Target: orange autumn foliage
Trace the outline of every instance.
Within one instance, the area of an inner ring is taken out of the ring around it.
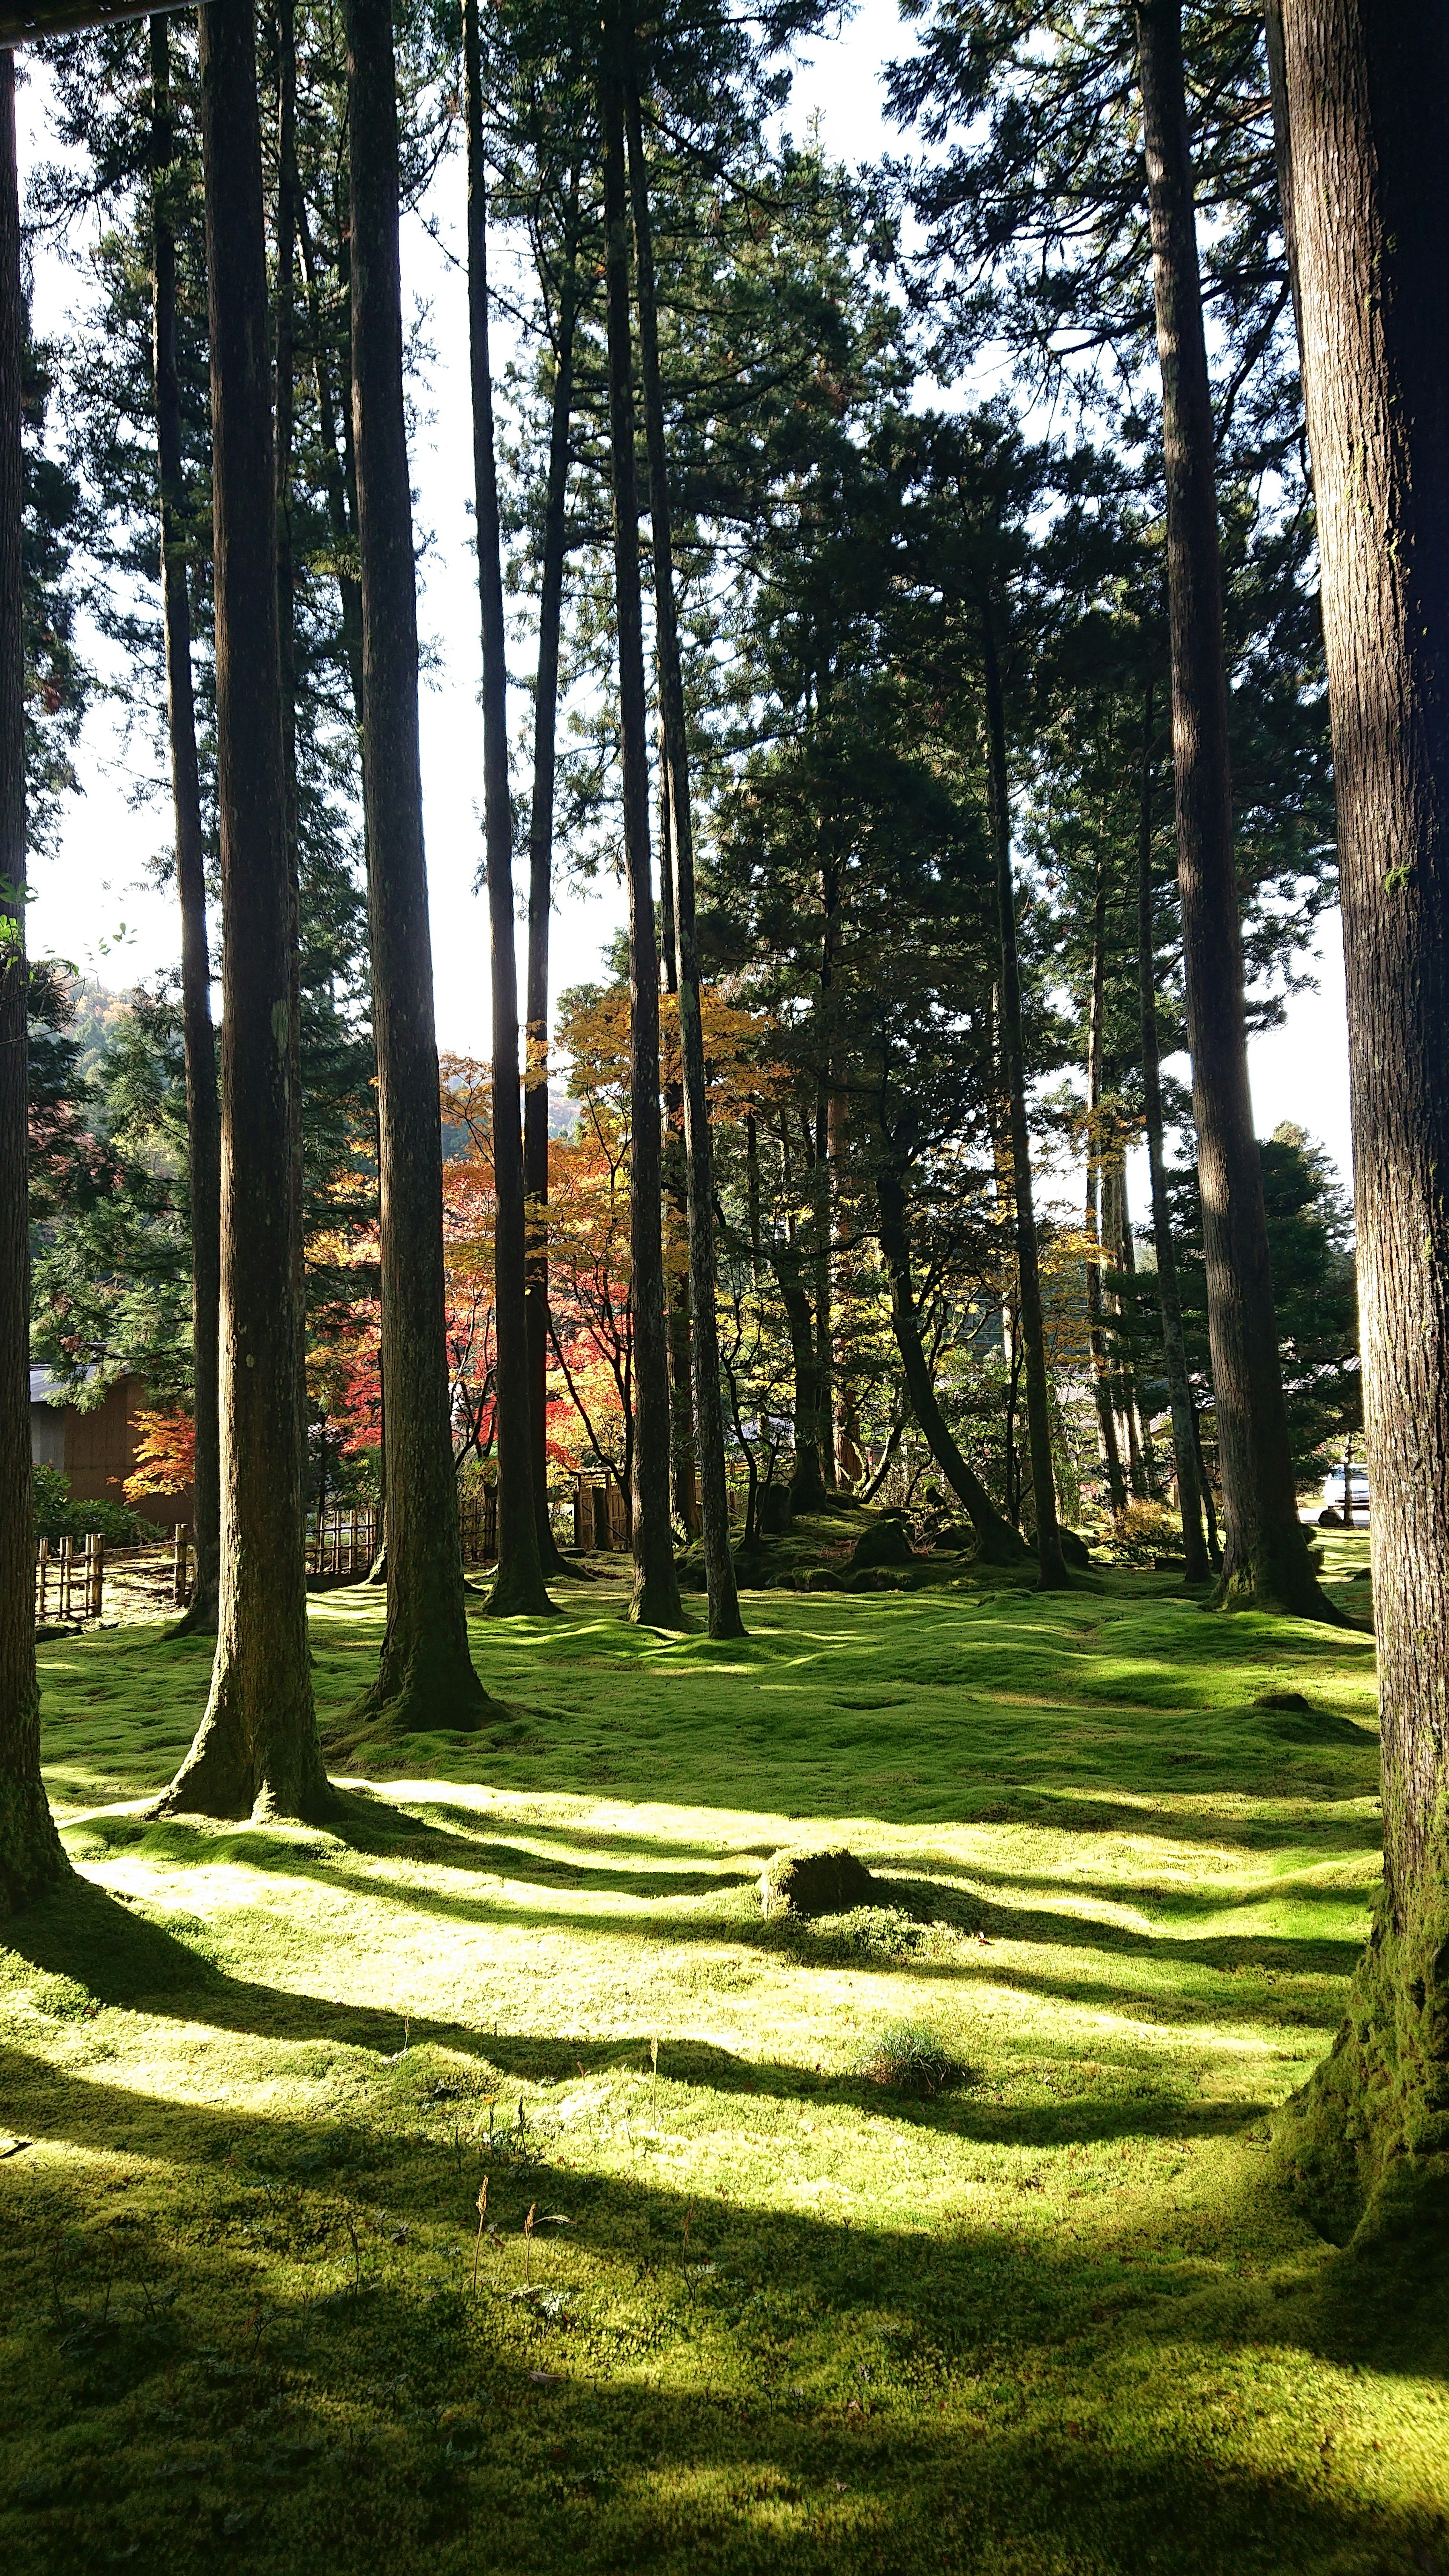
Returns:
[[[137,1449],[135,1470],[126,1478],[123,1489],[127,1502],[134,1503],[145,1496],[173,1494],[189,1490],[194,1482],[195,1426],[190,1415],[141,1410],[135,1418],[142,1434]]]

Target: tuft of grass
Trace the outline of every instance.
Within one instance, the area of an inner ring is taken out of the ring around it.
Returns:
[[[911,2020],[893,2021],[864,2047],[855,2062],[854,2071],[873,2083],[911,2097],[932,2101],[964,2080],[967,2070],[929,2026]]]

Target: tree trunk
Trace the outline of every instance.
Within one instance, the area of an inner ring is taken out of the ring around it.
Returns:
[[[1002,961],[1000,1031],[1009,1107],[1021,1329],[1024,1345],[1029,1440],[1041,1589],[1054,1590],[1069,1586],[1056,1507],[1051,1442],[1051,1421],[1025,1098],[1025,1081],[1010,835],[1010,816],[1004,708],[991,604],[983,598],[981,614],[988,756],[990,826],[994,852]]]
[[[223,914],[221,1301],[222,1491],[218,1636],[209,1702],[195,1741],[157,1811],[322,1817],[333,1805],[315,1729],[306,1611],[293,1096],[297,1080],[290,889],[282,767],[266,264],[253,16],[247,0],[216,0],[200,14],[200,76],[211,360],[217,759]]]
[[[1129,1486],[1134,1501],[1147,1499],[1147,1487],[1137,1413],[1137,1383],[1130,1318],[1119,1292],[1112,1292],[1117,1345],[1114,1379],[1114,1397],[1126,1436]],[[1107,1160],[1103,1173],[1103,1235],[1110,1263],[1118,1276],[1128,1277],[1134,1269],[1126,1195],[1125,1156],[1119,1144]]]
[[[1253,1127],[1247,1062],[1242,955],[1233,845],[1213,422],[1204,333],[1182,62],[1181,0],[1157,0],[1136,10],[1163,413],[1177,830],[1186,995],[1204,1235],[1209,1325],[1226,1524],[1220,1597],[1226,1605],[1262,1604],[1317,1618],[1336,1618],[1316,1580],[1298,1512],[1280,1369],[1259,1160]]]
[[[1099,862],[1094,905],[1092,990],[1089,1029],[1086,1197],[1087,1231],[1098,1253],[1087,1261],[1086,1282],[1089,1347],[1100,1442],[1107,1475],[1111,1510],[1115,1519],[1124,1509],[1127,1497],[1119,1453],[1103,1322],[1101,1195],[1101,1136],[1103,1028],[1105,999],[1105,872]]]
[[[169,1635],[216,1632],[220,1557],[220,1442],[218,1356],[220,1289],[220,1117],[211,995],[200,787],[191,656],[191,625],[184,538],[182,436],[177,366],[175,241],[166,196],[174,145],[167,17],[150,20],[154,266],[153,299],[153,379],[158,455],[163,620],[178,894],[181,918],[181,970],[191,1232],[195,1450],[193,1515],[194,1583],[191,1602]]]
[[[818,1385],[818,1354],[811,1301],[802,1274],[805,1258],[794,1243],[771,1244],[771,1258],[785,1311],[791,1348],[794,1385],[794,1464],[790,1485],[791,1512],[818,1512],[826,1500],[821,1453],[828,1426],[822,1422]]]
[[[709,1635],[717,1639],[743,1636],[730,1538],[715,1288],[716,1265],[712,1146],[708,1107],[697,946],[692,816],[684,693],[677,619],[649,198],[637,86],[632,74],[625,89],[653,553],[655,620],[669,824],[667,859],[671,867],[682,1068],[690,1290],[690,1344]]]
[[[276,212],[276,297],[274,327],[274,477],[283,800],[289,903],[289,998],[295,1059],[301,1065],[301,905],[296,733],[296,612],[292,514],[292,485],[295,399],[296,131],[296,60],[294,0],[277,0],[276,17],[278,100]],[[308,1422],[306,1398],[306,1312],[303,1118],[300,1077],[291,1093],[292,1145],[294,1308],[298,1338],[298,1436],[305,1468]],[[305,1507],[298,1541],[305,1533]]]
[[[0,1384],[11,1390],[0,1404],[0,1917],[22,1910],[69,1870],[51,1815],[40,1771],[40,1702],[34,1643],[35,1542],[29,1408],[28,991],[24,909],[26,888],[25,659],[22,541],[24,472],[21,399],[24,328],[14,106],[14,55],[0,54]]]
[[[629,894],[631,1191],[630,1240],[635,1425],[632,1520],[635,1579],[630,1617],[642,1624],[678,1629],[683,1623],[671,1528],[668,1352],[662,1260],[659,974],[650,847],[648,767],[639,548],[621,31],[612,15],[607,25],[599,88],[602,124],[610,435],[625,860]]]
[[[1009,1564],[1020,1562],[1028,1552],[1020,1533],[998,1513],[988,1493],[962,1456],[940,1411],[921,1339],[913,1285],[904,1176],[884,1161],[877,1175],[877,1204],[880,1242],[890,1288],[892,1323],[913,1413],[935,1461],[967,1513],[976,1535],[978,1556],[984,1563]]]
[[[1156,955],[1153,907],[1151,777],[1153,698],[1150,681],[1145,694],[1138,858],[1138,959],[1142,1076],[1151,1188],[1153,1232],[1164,1358],[1171,1411],[1175,1473],[1184,1540],[1187,1584],[1206,1583],[1211,1573],[1204,1536],[1192,1399],[1183,1340],[1176,1258],[1167,1199],[1156,995]]]
[[[1283,23],[1307,409],[1319,527],[1347,980],[1359,1287],[1383,1765],[1384,1886],[1336,2048],[1285,2122],[1282,2149],[1330,2232],[1419,2207],[1436,2224],[1449,2164],[1449,1520],[1449,1054],[1449,208],[1440,173],[1449,112],[1449,23],[1440,9],[1370,10],[1343,0],[1285,0]]]
[[[541,569],[530,848],[523,1137],[524,1185],[529,1231],[526,1301],[533,1495],[541,1570],[546,1577],[566,1572],[549,1520],[547,1453],[549,1117],[548,1076],[548,997],[559,661],[564,570],[567,541],[567,495],[577,302],[579,176],[571,174],[560,291]]]
[[[343,644],[347,660],[355,720],[360,735],[363,717],[362,620],[360,583],[346,567],[356,537],[348,512],[348,482],[344,461],[338,450],[337,414],[316,257],[303,193],[297,192],[296,217],[308,298],[309,327],[313,346],[313,373],[319,420],[321,466],[329,530],[336,555]]]
[[[467,155],[467,249],[475,495],[482,629],[486,873],[489,903],[492,1004],[492,1082],[495,1225],[496,1420],[498,1440],[497,1565],[486,1608],[491,1616],[551,1614],[540,1561],[533,1487],[526,1311],[526,1218],[518,1045],[518,1005],[512,863],[513,816],[508,773],[506,644],[488,316],[486,176],[478,0],[463,0]]]
[[[398,224],[398,143],[391,12],[386,0],[349,0],[345,14],[352,203],[351,276],[353,404],[364,651],[363,770],[367,836],[374,1025],[378,1065],[383,1370],[385,1383],[387,1617],[379,1673],[363,1709],[402,1731],[477,1726],[490,1704],[469,1661],[450,1420],[442,1234],[441,1132],[419,762],[415,575],[403,390]]]

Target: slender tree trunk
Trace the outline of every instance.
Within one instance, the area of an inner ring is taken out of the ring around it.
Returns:
[[[474,468],[482,631],[486,862],[491,944],[493,1139],[496,1213],[495,1240],[496,1419],[498,1440],[497,1566],[487,1605],[490,1615],[543,1615],[554,1610],[542,1579],[533,1488],[526,1311],[526,1218],[518,1040],[518,1007],[512,864],[513,816],[508,774],[506,646],[488,315],[486,174],[478,0],[464,0],[463,23],[467,144],[467,243]]]
[[[1153,1231],[1164,1359],[1171,1411],[1174,1463],[1189,1585],[1208,1581],[1211,1570],[1205,1545],[1193,1403],[1184,1348],[1176,1256],[1167,1197],[1156,994],[1156,958],[1152,874],[1152,771],[1153,695],[1150,681],[1145,694],[1138,855],[1138,961],[1142,1075],[1150,1176]]]
[[[1105,994],[1105,931],[1106,891],[1105,872],[1099,862],[1094,905],[1092,989],[1089,1030],[1086,1196],[1087,1231],[1098,1252],[1087,1261],[1086,1282],[1089,1346],[1100,1442],[1107,1475],[1111,1510],[1115,1519],[1124,1508],[1127,1499],[1118,1446],[1103,1322],[1101,1188],[1102,1059]]]
[[[35,1543],[29,1409],[28,984],[24,917],[26,884],[25,657],[22,545],[24,471],[21,404],[24,328],[14,104],[14,56],[0,53],[0,1387],[10,1389],[0,1402],[0,1917],[22,1910],[69,1870],[50,1812],[40,1770],[40,1701],[34,1642]]]
[[[1443,138],[1449,127],[1449,22],[1441,9],[1372,10],[1345,0],[1285,0],[1282,12],[1307,411],[1318,513],[1347,981],[1360,1311],[1383,1766],[1384,1885],[1336,2048],[1286,2121],[1281,2148],[1331,2233],[1421,2213],[1425,2230],[1439,2231],[1449,2153],[1449,1240],[1449,448],[1449,203],[1442,185]]]
[[[296,166],[296,66],[294,0],[276,0],[278,116],[277,137],[274,464],[282,770],[289,907],[289,999],[296,1061],[301,1062],[301,906],[296,727],[296,614],[292,514],[292,487],[295,398],[295,300],[297,175]],[[300,1077],[291,1093],[294,1287],[298,1354],[298,1436],[305,1463],[308,1425],[306,1396],[306,1313],[303,1108]]]
[[[1226,1545],[1220,1596],[1227,1605],[1261,1602],[1307,1616],[1335,1618],[1314,1574],[1299,1518],[1281,1378],[1261,1180],[1248,1077],[1241,940],[1234,861],[1213,424],[1202,311],[1182,58],[1181,0],[1154,0],[1136,12],[1163,412],[1179,880],[1211,1344],[1226,1522]]]
[[[674,1518],[692,1539],[700,1532],[691,1387],[691,1333],[688,1255],[688,1201],[683,1083],[671,1078],[664,1083],[664,1137],[663,1160],[667,1319],[671,1400],[671,1475]],[[662,723],[660,729],[661,792],[659,801],[660,923],[665,993],[678,1003],[678,956],[674,913],[669,786]]]
[[[822,1420],[818,1388],[818,1354],[811,1301],[803,1279],[804,1255],[794,1242],[771,1245],[771,1257],[784,1307],[791,1348],[794,1389],[794,1463],[790,1486],[791,1512],[817,1512],[823,1507],[826,1493],[821,1462],[823,1440],[829,1428]]]
[[[356,537],[348,506],[348,481],[344,460],[338,449],[338,417],[329,353],[326,318],[318,275],[316,256],[304,195],[297,191],[295,211],[308,297],[308,321],[312,344],[314,385],[318,409],[322,476],[329,531],[336,556],[343,643],[347,662],[356,723],[360,735],[363,719],[362,613],[360,584],[349,568]]]
[[[315,1729],[306,1611],[293,1096],[297,1081],[290,896],[282,758],[266,265],[253,15],[247,0],[215,0],[200,16],[201,104],[211,356],[217,755],[223,914],[221,1301],[222,1499],[218,1636],[209,1702],[192,1748],[158,1806],[160,1811],[322,1817],[333,1805]]]
[[[606,260],[607,334],[625,860],[629,894],[631,1187],[630,1236],[635,1425],[632,1522],[635,1581],[630,1616],[641,1624],[678,1629],[683,1623],[671,1531],[668,1351],[662,1261],[659,974],[650,847],[648,767],[638,523],[621,28],[610,15],[600,73]]]
[[[1056,1506],[1051,1441],[1051,1420],[1025,1097],[1025,1077],[1010,840],[1010,815],[1004,707],[991,604],[982,600],[982,637],[988,747],[990,826],[994,850],[1002,961],[1000,1028],[1010,1119],[1021,1328],[1024,1344],[1029,1440],[1041,1589],[1065,1589],[1068,1583]]]
[[[1137,1386],[1130,1318],[1119,1292],[1113,1290],[1112,1301],[1118,1352],[1113,1373],[1115,1401],[1126,1436],[1128,1459],[1128,1481],[1133,1499],[1140,1502],[1148,1497],[1137,1415]],[[1134,1269],[1126,1195],[1125,1156],[1119,1144],[1108,1159],[1103,1172],[1103,1234],[1109,1258],[1118,1277],[1129,1277]]]
[[[220,1443],[218,1357],[220,1289],[220,1113],[211,1000],[200,783],[196,735],[185,541],[181,418],[177,372],[175,240],[166,195],[174,148],[167,18],[150,19],[154,265],[153,280],[153,382],[158,452],[163,624],[179,906],[191,1228],[195,1454],[193,1516],[195,1576],[191,1603],[169,1632],[173,1636],[216,1631],[220,1548]]]
[[[547,1444],[549,1114],[548,1077],[548,996],[560,639],[567,532],[567,493],[573,396],[578,277],[579,173],[571,172],[561,275],[541,567],[530,847],[523,1136],[524,1184],[529,1230],[526,1306],[533,1494],[541,1569],[546,1577],[566,1571],[549,1520]]]
[[[683,1089],[694,1416],[710,1636],[724,1638],[743,1636],[730,1540],[715,1285],[716,1264],[712,1154],[701,1009],[701,979],[697,955],[693,831],[684,692],[677,619],[647,166],[644,153],[637,85],[631,75],[625,91],[636,260],[636,282],[652,530],[656,634],[669,816],[668,859],[671,864]]]
[[[350,262],[354,431],[364,644],[363,776],[367,828],[374,1025],[378,1060],[381,1228],[382,1350],[385,1385],[387,1615],[379,1675],[363,1706],[401,1731],[476,1726],[490,1704],[469,1660],[450,1420],[442,1234],[441,1132],[419,762],[416,597],[403,390],[398,221],[398,141],[391,12],[387,0],[349,0],[345,14],[352,205]]]
[[[877,1204],[880,1242],[890,1288],[892,1322],[913,1414],[936,1462],[964,1508],[976,1534],[977,1554],[984,1563],[1009,1564],[1020,1562],[1028,1552],[1019,1532],[998,1513],[987,1491],[962,1456],[942,1416],[922,1344],[913,1286],[905,1186],[902,1173],[883,1162],[877,1176]]]

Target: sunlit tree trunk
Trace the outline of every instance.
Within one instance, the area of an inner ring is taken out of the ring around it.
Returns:
[[[635,1425],[632,1516],[635,1577],[631,1616],[641,1623],[678,1629],[682,1616],[671,1529],[668,1349],[662,1260],[659,969],[650,847],[648,764],[639,549],[628,211],[625,170],[622,33],[612,14],[607,24],[599,88],[602,128],[610,433],[624,840],[629,903],[630,999],[631,1296]]]
[[[23,469],[21,392],[24,333],[12,53],[0,53],[0,1915],[17,1912],[43,1894],[68,1868],[41,1780],[39,1698],[34,1636],[35,1543],[29,1409],[28,990],[24,910],[26,885],[25,660],[22,569]]]
[[[1384,1882],[1369,1943],[1334,2050],[1285,2123],[1281,2147],[1331,2233],[1421,2204],[1426,2226],[1438,2227],[1449,2154],[1449,1205],[1449,203],[1441,178],[1449,109],[1449,20],[1440,8],[1369,9],[1354,0],[1284,0],[1282,19],[1306,402],[1318,513],[1348,1004],[1359,1295],[1383,1764]]]
[[[1111,1511],[1115,1517],[1125,1508],[1126,1490],[1120,1459],[1103,1322],[1101,1191],[1102,1159],[1101,1119],[1105,967],[1106,878],[1099,863],[1093,917],[1092,984],[1089,1027],[1086,1180],[1087,1233],[1093,1248],[1085,1265],[1089,1347],[1100,1444],[1107,1477]]]
[[[976,1537],[977,1553],[984,1563],[1018,1563],[1027,1552],[1019,1531],[999,1514],[983,1484],[962,1456],[940,1409],[922,1341],[913,1283],[905,1177],[902,1171],[883,1158],[876,1177],[879,1238],[890,1290],[892,1322],[912,1411],[935,1461],[969,1517]]]
[[[1156,995],[1156,949],[1153,908],[1151,787],[1153,732],[1152,690],[1149,683],[1145,697],[1138,854],[1138,951],[1140,1043],[1151,1191],[1153,1234],[1165,1368],[1171,1409],[1174,1462],[1186,1560],[1186,1582],[1207,1582],[1211,1571],[1203,1532],[1202,1503],[1191,1391],[1184,1347],[1176,1257],[1167,1198]]]
[[[158,452],[163,623],[178,898],[181,918],[181,978],[192,1248],[193,1412],[195,1443],[193,1487],[194,1588],[191,1603],[170,1634],[216,1632],[220,1537],[220,1444],[218,1358],[220,1290],[220,1122],[207,921],[201,798],[191,654],[191,622],[185,554],[182,431],[176,351],[176,252],[167,192],[174,147],[167,17],[150,19],[153,252],[153,383]]]
[[[189,1755],[159,1804],[163,1812],[322,1816],[332,1805],[314,1722],[302,1541],[301,1337],[298,1304],[293,919],[283,776],[267,289],[254,28],[249,0],[215,0],[200,15],[201,105],[211,354],[217,758],[223,916],[221,1303],[222,1497],[218,1638],[208,1707]]]
[[[1298,1513],[1278,1350],[1259,1159],[1253,1129],[1247,1060],[1242,953],[1234,860],[1213,420],[1205,341],[1183,73],[1181,0],[1154,0],[1136,12],[1163,418],[1177,827],[1187,1011],[1205,1250],[1209,1326],[1226,1522],[1222,1596],[1227,1603],[1260,1601],[1312,1617],[1334,1617],[1314,1575]]]
[[[1026,1104],[1019,973],[1017,951],[1004,707],[992,607],[983,599],[982,626],[991,836],[994,854],[1001,954],[1000,1035],[1009,1113],[1021,1331],[1024,1344],[1029,1443],[1041,1588],[1064,1589],[1068,1583],[1056,1506],[1044,1324],[1040,1287]]]
[[[548,999],[558,691],[578,288],[579,174],[571,173],[563,239],[540,580],[538,661],[536,675],[526,983],[526,1053],[523,1116],[524,1187],[529,1229],[526,1305],[533,1494],[541,1569],[546,1576],[566,1571],[549,1521],[547,1456],[549,1108],[548,1087]]]
[[[692,812],[684,693],[677,614],[647,166],[644,152],[637,85],[631,76],[625,88],[653,552],[655,617],[669,825],[666,859],[671,868],[682,1074],[690,1287],[690,1343],[696,1448],[710,1636],[724,1638],[744,1635],[730,1543],[715,1285],[716,1264],[712,1143],[709,1120],[696,934]]]
[[[398,217],[398,136],[391,12],[386,0],[349,0],[345,14],[352,214],[350,248],[353,404],[364,659],[363,777],[367,832],[373,1011],[378,1066],[383,1366],[385,1386],[387,1616],[379,1674],[363,1708],[401,1730],[476,1725],[489,1704],[469,1660],[450,1421],[442,1231],[441,1135],[419,756],[416,596],[403,389]]]
[[[487,1605],[491,1615],[546,1614],[553,1609],[542,1578],[533,1488],[526,1312],[526,1226],[512,861],[513,820],[508,771],[506,642],[488,312],[486,172],[484,142],[481,50],[477,0],[463,0],[467,163],[467,243],[475,497],[482,631],[486,875],[489,901],[492,1005],[492,1097],[496,1219],[495,1242],[496,1427],[498,1443],[497,1566]]]

